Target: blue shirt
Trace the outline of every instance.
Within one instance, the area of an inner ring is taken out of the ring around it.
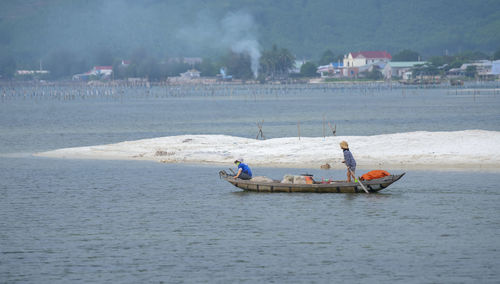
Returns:
[[[247,174],[251,177],[252,177],[252,173],[251,170],[248,165],[244,164],[245,163],[241,163],[238,165],[238,169],[242,168],[242,173],[246,173]]]
[[[344,149],[343,151],[344,157],[345,162],[348,167],[352,169],[355,169],[356,167],[356,162],[352,154],[348,149]]]

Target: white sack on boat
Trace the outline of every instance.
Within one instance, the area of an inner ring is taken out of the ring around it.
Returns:
[[[281,182],[282,183],[293,184],[294,178],[294,176],[292,175],[287,174],[286,176],[285,174]]]
[[[304,176],[294,176],[293,183],[296,184],[306,184],[306,180]]]
[[[273,179],[263,176],[257,176],[255,177],[254,177],[250,180],[257,182],[265,182],[269,183],[273,182]]]

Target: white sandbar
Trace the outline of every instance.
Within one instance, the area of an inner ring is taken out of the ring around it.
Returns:
[[[322,165],[328,163],[334,168],[343,168],[343,154],[339,146],[340,141],[347,140],[360,169],[408,169],[412,168],[433,169],[500,169],[500,131],[466,130],[449,132],[424,132],[426,131],[366,136],[300,137],[277,138],[264,140],[251,139],[224,135],[184,135],[129,141],[113,144],[83,147],[67,148],[34,154],[37,156],[59,158],[82,159],[109,159],[150,160],[168,163],[193,163],[230,164],[238,157],[243,157],[248,164],[256,166],[311,168],[318,168]]]

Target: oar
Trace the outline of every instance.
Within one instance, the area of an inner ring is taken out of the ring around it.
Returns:
[[[364,191],[368,194],[369,194],[369,192],[366,188],[362,183],[359,177],[358,176],[357,181],[361,186]],[[354,174],[346,164],[348,170],[354,178],[356,181],[356,176],[355,178]]]

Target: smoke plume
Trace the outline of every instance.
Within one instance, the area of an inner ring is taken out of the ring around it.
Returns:
[[[206,12],[198,14],[197,20],[194,25],[185,27],[180,30],[178,36],[192,45],[204,46],[212,48],[223,49],[230,49],[236,53],[249,55],[251,62],[251,68],[255,78],[258,76],[259,59],[261,55],[260,50],[260,46],[257,40],[257,28],[253,18],[250,14],[240,11],[226,14],[222,19],[218,21],[212,16]]]

